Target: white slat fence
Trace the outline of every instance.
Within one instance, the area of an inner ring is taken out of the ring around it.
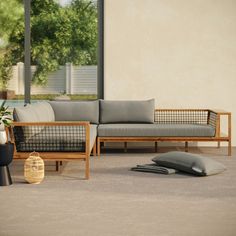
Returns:
[[[40,86],[32,85],[31,90],[31,94],[58,94],[64,91],[68,94],[97,94],[97,65],[85,66],[75,66],[67,62],[65,66],[60,66],[60,69],[54,72],[48,74],[48,81],[46,86]],[[8,89],[15,90],[16,95],[20,95],[24,94],[24,63],[19,62],[16,66],[13,66],[13,74],[12,78],[9,82]],[[32,75],[35,71],[37,66],[31,66]]]

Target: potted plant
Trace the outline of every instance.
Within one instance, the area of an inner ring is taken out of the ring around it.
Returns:
[[[0,144],[5,144],[7,142],[7,138],[6,134],[5,127],[9,127],[12,121],[11,114],[12,116],[12,112],[10,112],[8,108],[10,107],[6,106],[5,105],[6,101],[4,100],[1,105],[0,108]]]
[[[12,183],[10,172],[8,166],[12,161],[14,152],[14,145],[10,142],[8,142],[6,133],[5,128],[6,127],[10,126],[12,121],[11,114],[12,116],[12,112],[9,111],[7,106],[5,106],[6,101],[3,101],[0,107],[0,124],[1,128],[0,135],[0,180],[0,186],[4,186],[11,185]]]

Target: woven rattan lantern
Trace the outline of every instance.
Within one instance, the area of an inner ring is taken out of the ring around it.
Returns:
[[[25,180],[29,183],[35,184],[39,184],[44,178],[44,163],[43,159],[38,155],[40,154],[36,152],[32,152],[26,160],[25,162],[24,169],[24,174]]]

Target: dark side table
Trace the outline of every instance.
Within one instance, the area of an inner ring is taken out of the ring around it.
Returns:
[[[12,162],[13,158],[14,148],[14,144],[13,144],[9,142],[5,144],[0,144],[0,186],[7,186],[12,184],[12,181],[8,165]]]

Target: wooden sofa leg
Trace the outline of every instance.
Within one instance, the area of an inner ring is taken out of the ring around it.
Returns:
[[[89,167],[90,169],[89,164],[89,157],[86,157],[85,162],[85,179],[87,179],[88,180],[90,176],[90,172]]]
[[[218,141],[217,146],[219,149],[220,147],[220,141]]]
[[[127,142],[124,142],[124,152],[127,152]]]
[[[158,148],[158,142],[155,142],[155,151],[157,154]]]
[[[100,140],[101,139],[97,138],[97,156],[100,157],[100,153],[101,149],[100,144]]]
[[[188,152],[188,142],[185,142],[185,152]]]
[[[56,161],[56,171],[58,172],[60,169],[60,162],[58,161]]]
[[[231,140],[229,140],[228,143],[228,156],[231,156],[232,154],[232,149]]]

